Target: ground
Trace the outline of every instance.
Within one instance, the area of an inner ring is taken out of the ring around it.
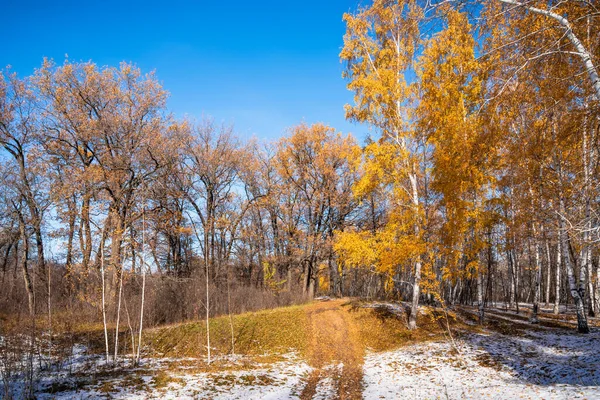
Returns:
[[[210,365],[199,354],[203,329],[201,323],[183,324],[149,331],[148,336],[153,351],[148,350],[143,364],[135,368],[125,365],[117,369],[104,365],[99,355],[89,355],[90,350],[80,344],[74,348],[73,355],[60,371],[46,372],[38,383],[38,399],[104,398],[125,399],[397,399],[481,399],[533,399],[600,398],[600,353],[597,349],[600,333],[596,326],[589,335],[576,334],[572,317],[557,317],[543,312],[540,325],[528,323],[527,306],[523,305],[521,315],[499,307],[487,311],[485,328],[474,325],[477,310],[464,306],[449,315],[453,336],[449,336],[445,315],[422,306],[419,331],[406,331],[404,309],[401,305],[379,305],[337,300],[315,302],[305,305],[238,316],[234,321],[236,340],[235,348],[245,355],[231,355],[231,340],[226,337],[228,319],[214,320],[216,357]]]
[[[310,344],[308,356],[309,365],[313,368],[307,380],[300,399],[327,398],[352,399],[361,399],[362,385],[362,369],[364,350],[359,338],[359,332],[353,319],[349,317],[347,312],[341,309],[340,302],[332,301],[311,304],[306,310],[310,325]]]

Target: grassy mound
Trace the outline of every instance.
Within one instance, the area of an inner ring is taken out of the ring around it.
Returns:
[[[287,352],[294,350],[301,354],[305,353],[307,345],[307,318],[302,305],[279,308],[242,314],[232,316],[235,352],[248,355],[257,355]],[[206,355],[206,321],[198,321],[151,329],[145,336],[145,341],[150,344],[153,352],[157,355],[168,357],[200,357]],[[230,319],[227,315],[210,319],[211,350],[214,355],[231,353],[232,348]]]
[[[419,329],[413,330],[407,329],[407,317],[396,314],[384,308],[366,308],[367,303],[352,301],[343,305],[355,323],[358,327],[361,340],[366,348],[377,352],[391,350],[403,346],[426,341],[448,339],[447,322],[453,331],[458,328],[462,330],[472,329],[463,323],[453,312],[448,312],[447,318],[441,309],[436,309],[421,305],[417,324]]]
[[[235,353],[256,356],[267,354],[278,354],[294,351],[305,357],[310,341],[310,329],[306,309],[311,305],[299,305],[242,314],[233,316],[234,339]],[[339,308],[348,322],[355,326],[362,346],[373,351],[383,351],[418,342],[443,339],[447,336],[446,320],[442,312],[426,307],[421,307],[418,323],[419,329],[412,331],[407,329],[405,319],[397,315],[383,312],[379,309],[362,307],[363,303],[352,301],[333,301],[340,304]],[[155,328],[147,331],[144,341],[149,345],[154,355],[168,357],[204,357],[206,353],[206,325],[204,320]],[[232,349],[230,320],[228,315],[210,319],[212,355],[230,354]],[[449,318],[452,327],[466,328],[450,313]]]

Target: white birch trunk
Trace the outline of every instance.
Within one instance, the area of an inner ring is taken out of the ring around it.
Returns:
[[[476,273],[477,273],[477,294],[478,308],[478,312],[479,324],[483,326],[484,320],[484,312],[483,289],[483,277],[481,271],[478,270]]]
[[[565,210],[564,199],[561,194],[559,202],[560,203],[559,207],[561,216],[559,216],[559,239],[567,272],[568,283],[570,292],[575,302],[578,324],[578,331],[581,333],[589,333],[589,329],[586,315],[584,307],[584,300],[582,296],[583,289],[578,284],[575,276],[573,264],[570,256],[568,239],[564,219],[562,216]]]
[[[534,252],[535,264],[535,275],[533,307],[533,312],[531,317],[530,322],[535,324],[539,323],[538,315],[539,309],[540,292],[541,282],[541,273],[540,256],[538,240],[537,234],[537,230],[534,222],[533,227]]]
[[[558,316],[560,309],[560,296],[561,278],[561,274],[562,254],[560,240],[560,230],[557,233],[557,252],[556,261],[555,278],[556,282],[555,289],[555,300],[554,302],[553,313]]]
[[[590,190],[591,168],[591,161],[592,152],[588,145],[588,125],[586,116],[582,136],[582,151],[584,175],[584,189],[585,211],[585,219],[583,233],[581,254],[580,277],[580,288],[585,288],[587,279],[589,298],[589,316],[595,316],[595,306],[592,275],[590,240],[590,234],[592,227]]]
[[[417,327],[418,305],[420,293],[421,267],[422,267],[420,258],[415,261],[415,267],[413,285],[413,294],[412,298],[411,311],[409,319],[409,329],[416,329]],[[413,206],[418,219],[419,203],[417,181],[416,173],[410,173],[409,177],[411,185]],[[418,222],[415,227],[415,234],[418,236],[420,232]]]
[[[48,352],[48,364],[52,358],[52,325],[51,302],[51,269],[48,265],[47,270],[48,295],[47,301],[48,313],[48,325],[49,331]]]
[[[588,262],[587,274],[587,278],[589,298],[589,311],[588,315],[591,317],[595,317],[597,314],[597,303],[595,295],[594,287],[593,282],[593,269],[591,263],[591,259]]]
[[[551,255],[549,242],[547,238],[545,240],[545,245],[547,265],[546,285],[545,298],[545,307],[548,308],[550,304],[551,281],[552,269]]]
[[[205,269],[206,281],[206,302],[205,306],[206,310],[206,323],[207,345],[207,363],[210,364],[211,362],[211,358],[210,335],[210,319],[209,321],[210,313],[210,307],[209,284],[209,263],[207,259],[205,259],[205,263],[206,271]]]
[[[140,359],[140,353],[142,345],[143,320],[144,312],[145,295],[146,273],[147,265],[146,267],[144,251],[145,251],[145,202],[143,202],[143,206],[142,215],[143,219],[142,228],[142,247],[140,253],[140,258],[141,263],[140,268],[142,268],[142,288],[141,299],[140,314],[140,318],[137,349],[136,359],[135,363],[139,365]]]
[[[102,282],[102,304],[103,324],[105,344],[106,359],[106,363],[109,364],[109,348],[107,327],[106,316],[105,290],[105,279],[104,256],[104,235],[105,225],[102,230],[101,236],[101,240],[100,251],[101,251],[100,258],[101,276]]]
[[[228,308],[229,320],[231,339],[231,354],[235,354],[235,340],[234,327],[233,318],[231,310],[231,301],[230,278],[230,267],[228,262],[227,275],[227,286]]]
[[[515,296],[515,301],[516,313],[519,314],[519,299],[520,301],[519,292],[519,261],[517,257],[517,253],[516,248],[512,251],[514,262],[513,261],[514,268],[514,274]]]
[[[127,318],[127,322],[130,333],[131,344],[132,354],[131,353],[132,359],[132,363],[135,363],[136,355],[136,350],[134,332],[131,322],[130,315],[128,309],[126,298],[125,299],[124,304]]]
[[[509,287],[509,303],[508,305],[509,309],[513,309],[515,302],[515,297],[516,289],[515,284],[514,269],[514,265],[513,250],[509,249],[507,252],[507,256],[509,281],[510,286]]]
[[[600,255],[599,257],[596,272],[596,291],[595,289],[596,294],[595,295],[597,315],[600,313]]]

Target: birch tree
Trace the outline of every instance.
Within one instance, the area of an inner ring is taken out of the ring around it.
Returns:
[[[353,14],[345,14],[346,30],[344,45],[340,57],[345,64],[344,76],[348,82],[348,89],[354,93],[354,105],[346,105],[346,118],[354,121],[368,123],[379,131],[382,141],[397,147],[402,160],[399,171],[394,172],[398,175],[399,189],[407,192],[411,206],[411,215],[407,216],[412,222],[413,233],[416,238],[420,237],[423,226],[421,195],[419,187],[419,173],[421,169],[418,151],[420,142],[413,127],[408,105],[414,90],[407,82],[405,76],[412,68],[413,58],[418,49],[420,21],[423,16],[423,10],[418,6],[416,1],[403,1],[375,0],[371,6],[363,8]],[[409,318],[409,327],[415,330],[420,292],[421,271],[423,260],[421,255],[417,255],[412,261],[413,270],[411,314]]]

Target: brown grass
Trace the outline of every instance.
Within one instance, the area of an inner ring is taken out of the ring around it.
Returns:
[[[302,354],[306,353],[307,341],[307,320],[303,305],[286,307],[242,314],[233,316],[235,352],[241,354],[252,355],[277,354],[294,350]],[[148,331],[145,340],[150,344],[155,355],[170,357],[204,357],[206,353],[206,325],[204,321],[187,323],[157,328]],[[222,316],[210,320],[212,355],[230,354],[232,349],[231,342],[230,320],[228,316]]]
[[[386,351],[403,346],[421,342],[446,339],[448,335],[446,317],[442,310],[420,305],[420,312],[417,323],[419,329],[413,330],[407,329],[405,318],[389,311],[384,308],[364,308],[361,302],[352,301],[345,304],[344,307],[356,323],[359,328],[360,337],[365,347],[373,351]],[[472,328],[468,325],[462,323],[453,312],[448,312],[450,327],[453,331],[457,329],[464,330]]]

